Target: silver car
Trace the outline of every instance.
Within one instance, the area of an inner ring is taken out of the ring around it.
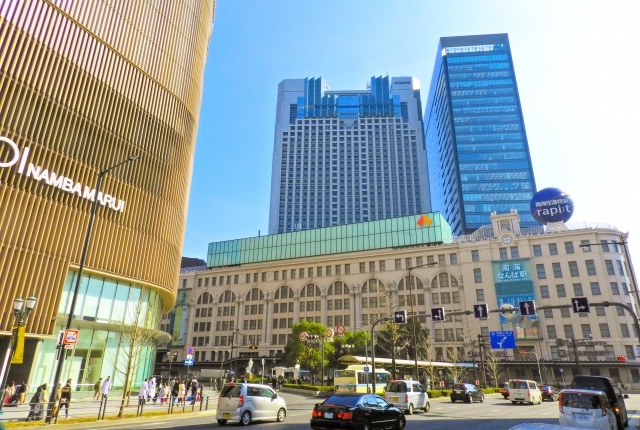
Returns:
[[[224,425],[229,421],[236,421],[243,425],[247,425],[256,420],[274,420],[278,422],[284,421],[287,413],[287,409],[285,401],[270,387],[265,385],[246,383],[237,383],[223,386],[218,401],[216,416],[217,421],[220,425]]]

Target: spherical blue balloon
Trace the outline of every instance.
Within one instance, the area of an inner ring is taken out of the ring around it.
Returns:
[[[546,188],[537,192],[530,201],[530,210],[533,217],[539,222],[544,225],[551,222],[567,222],[571,217],[573,213],[574,207],[573,201],[569,195],[557,188]]]

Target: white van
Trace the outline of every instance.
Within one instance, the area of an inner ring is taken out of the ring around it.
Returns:
[[[392,380],[387,383],[384,396],[385,400],[389,403],[411,415],[415,409],[421,409],[428,413],[430,409],[429,398],[425,388],[419,382],[411,380]]]
[[[559,401],[559,424],[589,429],[606,430],[616,430],[617,424],[615,413],[609,406],[609,401],[605,392],[601,391],[577,389],[565,389],[560,392]]]
[[[542,403],[542,393],[535,381],[527,380],[514,379],[509,381],[509,400],[514,404],[519,403],[540,404]]]

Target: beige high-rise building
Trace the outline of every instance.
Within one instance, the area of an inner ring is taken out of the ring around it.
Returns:
[[[80,331],[76,347],[68,351],[61,379],[92,385],[101,376],[111,375],[115,385],[122,384],[120,347],[113,329],[134,324],[155,328],[161,314],[174,307],[203,86],[203,76],[214,15],[214,0],[186,0],[179,2],[152,2],[144,0],[109,2],[91,0],[75,2],[37,0],[0,2],[0,268],[0,328],[3,356],[14,320],[12,309],[14,299],[34,295],[39,301],[26,322],[27,339],[24,364],[11,366],[10,379],[30,381],[33,387],[53,379],[58,331],[65,326],[79,268],[93,201],[99,199],[72,326]],[[141,354],[135,381],[150,372],[154,354]],[[138,159],[110,169],[133,156]],[[101,176],[100,193],[95,193]]]
[[[489,352],[493,334],[504,331],[513,332],[514,347],[492,350],[501,372],[501,380],[512,378],[536,379],[548,383],[569,383],[575,373],[611,376],[629,386],[640,388],[640,362],[635,348],[639,343],[633,317],[624,306],[637,311],[637,294],[625,247],[626,235],[614,227],[603,225],[569,224],[567,231],[550,232],[542,228],[521,228],[517,211],[492,216],[492,223],[467,236],[450,237],[451,228],[443,222],[440,233],[419,238],[423,228],[415,226],[420,216],[259,237],[210,244],[207,267],[183,269],[180,275],[177,307],[162,320],[163,328],[174,336],[162,353],[158,368],[167,373],[169,356],[181,362],[189,345],[194,349],[195,371],[233,369],[241,374],[250,357],[255,364],[266,358],[266,373],[273,365],[294,366],[281,358],[295,323],[303,320],[319,322],[335,330],[340,324],[352,332],[358,328],[369,331],[374,320],[389,313],[390,307],[380,307],[380,289],[390,294],[393,309],[406,310],[408,314],[423,314],[422,326],[429,329],[430,354],[418,359],[449,362],[466,363],[465,380],[482,379],[478,352],[478,334]],[[532,301],[538,308],[535,316],[522,316],[518,310],[520,301]],[[574,313],[572,298],[586,298],[591,305],[589,313]],[[404,350],[402,358],[409,362],[398,370],[406,376],[412,376],[414,359]],[[474,307],[487,303],[489,318],[475,318]],[[431,310],[439,308],[445,310],[445,322],[431,320]],[[505,304],[515,306],[516,313],[502,315],[496,311]],[[376,350],[376,358],[390,358],[383,351]],[[184,370],[174,365],[173,375]],[[478,371],[472,373],[474,355]],[[384,222],[393,227],[379,229]]]

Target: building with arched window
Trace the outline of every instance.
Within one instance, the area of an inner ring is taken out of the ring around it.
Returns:
[[[415,216],[209,244],[208,267],[186,269],[181,272],[179,294],[185,294],[186,321],[211,321],[211,325],[184,323],[184,338],[176,337],[165,346],[183,358],[187,345],[194,348],[195,369],[242,370],[251,357],[255,363],[265,357],[267,371],[273,364],[289,366],[296,364],[278,362],[297,322],[314,321],[335,329],[342,324],[349,331],[368,330],[376,319],[402,309],[415,316],[429,332],[429,356],[419,360],[471,362],[478,359],[478,335],[488,351],[492,332],[512,331],[517,346],[494,351],[505,379],[520,378],[568,384],[575,373],[603,374],[640,389],[640,365],[634,348],[638,341],[633,319],[623,307],[603,303],[613,303],[637,309],[627,253],[622,245],[627,237],[612,226],[576,224],[561,232],[520,227],[518,212],[491,216],[492,223],[471,235],[452,237],[448,226],[437,213],[421,216]],[[517,312],[502,315],[496,311],[503,305],[516,305],[524,299],[533,300],[539,309],[536,315],[524,317]],[[574,313],[571,303],[573,297],[585,297],[594,305],[589,313]],[[162,321],[164,331],[181,330],[179,320],[172,311]],[[490,312],[489,318],[475,318],[473,310],[476,304],[486,304]],[[445,313],[444,322],[433,321],[431,311],[442,307]],[[159,357],[159,371],[167,370],[166,356]],[[199,299],[213,295],[213,302]]]

